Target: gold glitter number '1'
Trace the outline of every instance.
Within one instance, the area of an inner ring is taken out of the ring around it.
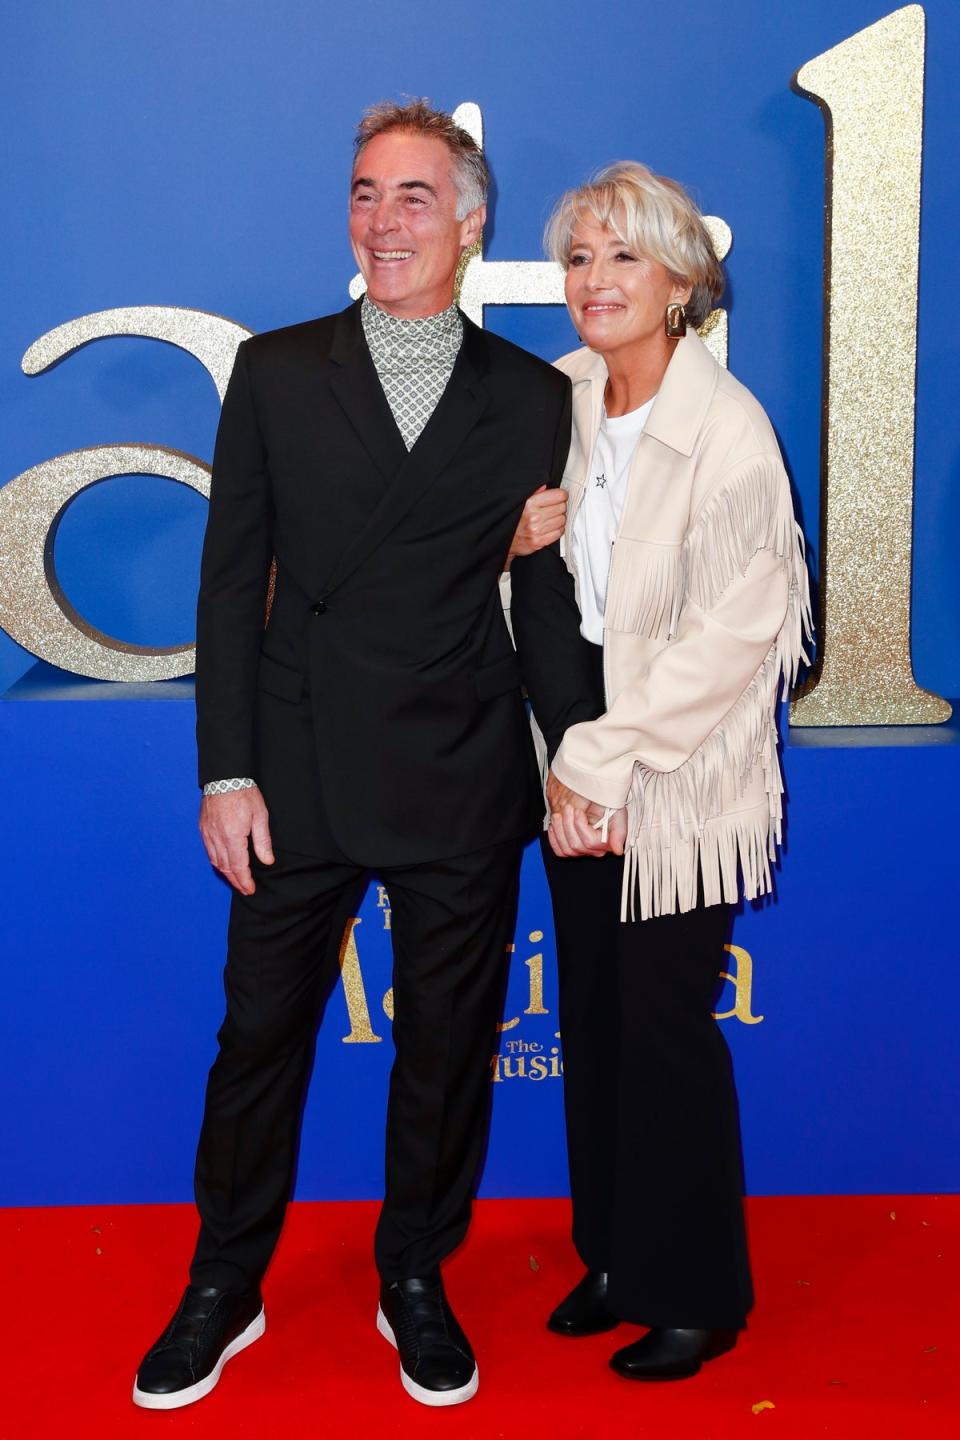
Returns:
[[[827,172],[821,558],[821,662],[791,705],[791,724],[803,726],[872,725],[940,723],[952,712],[947,702],[917,686],[912,673],[910,646],[912,520],[920,179],[922,138],[924,11],[909,4],[805,64],[794,77],[794,88],[821,107],[827,124]]]

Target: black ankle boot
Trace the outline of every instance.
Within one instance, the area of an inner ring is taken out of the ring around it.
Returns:
[[[607,1309],[608,1275],[604,1271],[587,1271],[585,1275],[569,1294],[553,1311],[546,1322],[548,1329],[555,1333],[571,1337],[579,1337],[601,1333],[615,1328],[621,1321]]]
[[[697,1373],[704,1362],[732,1349],[736,1343],[738,1331],[653,1327],[638,1341],[615,1352],[609,1362],[612,1369],[624,1378],[653,1381],[689,1378]]]

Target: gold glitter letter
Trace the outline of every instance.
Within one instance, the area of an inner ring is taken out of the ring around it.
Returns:
[[[734,945],[725,945],[724,950],[737,960],[737,970],[735,975],[726,971],[720,972],[721,978],[730,981],[734,987],[735,999],[734,1007],[728,1011],[714,1014],[714,1020],[722,1020],[735,1017],[744,1024],[751,1025],[763,1022],[764,1016],[755,1016],[751,1013],[753,966],[752,956],[745,948]]]
[[[529,958],[525,963],[530,972],[529,989],[530,1003],[524,1013],[528,1015],[544,1015],[549,1013],[548,1009],[543,1006],[543,953],[537,953]],[[543,939],[543,931],[536,930],[530,933],[529,938],[532,942],[537,943]]]
[[[353,918],[348,921],[344,931],[339,959],[343,987],[351,1028],[347,1036],[342,1037],[343,1043],[377,1043],[383,1038],[373,1033],[354,932],[356,926],[361,922],[359,918]]]
[[[144,473],[172,478],[208,497],[210,468],[192,456],[156,445],[112,445],[71,452],[42,462],[19,475],[0,490],[0,625],[18,643],[47,663],[89,678],[126,682],[162,680],[193,673],[194,646],[146,647],[124,643],[95,629],[75,610],[59,585],[53,561],[56,530],[67,506],[87,487],[114,476]],[[25,374],[38,374],[83,345],[97,339],[125,335],[153,338],[175,345],[198,359],[209,372],[222,401],[239,342],[252,333],[233,321],[204,311],[147,306],[106,310],[77,318],[42,335],[26,352],[21,363]]]
[[[827,132],[821,559],[821,658],[816,671],[792,702],[791,724],[806,726],[920,724],[947,721],[951,706],[914,683],[910,652],[911,564],[920,171],[922,134],[924,13],[920,5],[907,5],[807,63],[794,76],[794,87],[824,110]]]
[[[54,666],[87,677],[112,681],[154,681],[185,675],[194,671],[194,646],[146,647],[123,642],[96,630],[71,604],[58,582],[54,565],[54,546],[58,525],[68,505],[86,488],[110,477],[132,474],[150,474],[172,478],[208,497],[210,468],[188,455],[153,445],[116,445],[69,452],[26,470],[0,489],[0,626],[25,649]]]

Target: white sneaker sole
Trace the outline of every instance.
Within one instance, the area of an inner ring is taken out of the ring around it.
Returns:
[[[473,1373],[467,1384],[459,1388],[445,1391],[437,1391],[428,1389],[419,1385],[407,1375],[401,1363],[400,1376],[403,1387],[409,1395],[420,1403],[432,1407],[445,1407],[460,1404],[469,1400],[477,1393],[479,1381],[478,1369],[475,1364]],[[377,1331],[398,1351],[398,1347],[394,1332],[382,1310],[378,1306],[377,1323]]]
[[[265,1331],[265,1313],[262,1307],[260,1312],[241,1334],[236,1337],[224,1350],[213,1370],[204,1378],[193,1385],[172,1393],[158,1394],[142,1391],[135,1382],[132,1400],[138,1407],[156,1410],[170,1410],[186,1406],[203,1398],[215,1388],[227,1362],[262,1337]]]

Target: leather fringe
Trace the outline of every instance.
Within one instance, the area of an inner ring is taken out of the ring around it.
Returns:
[[[774,462],[760,460],[704,504],[684,544],[683,568],[690,598],[706,608],[715,602],[739,570],[741,574],[759,549],[773,549],[789,570],[788,606],[784,624],[753,680],[720,724],[683,765],[668,773],[635,766],[629,801],[621,919],[635,919],[638,896],[641,918],[690,910],[697,902],[698,877],[702,877],[705,904],[738,900],[738,868],[747,900],[770,891],[771,866],[781,842],[783,785],[779,762],[776,717],[778,688],[785,699],[802,662],[809,664],[804,642],[812,638],[809,584],[802,534],[796,524],[786,480]],[[737,797],[741,797],[758,765],[762,768],[767,806],[723,814],[724,788],[732,778]]]
[[[681,544],[659,544],[620,536],[615,542],[608,586],[608,601],[604,617],[605,628],[642,635],[652,639],[669,639],[676,633],[686,588],[685,579],[686,570],[684,548]]]

